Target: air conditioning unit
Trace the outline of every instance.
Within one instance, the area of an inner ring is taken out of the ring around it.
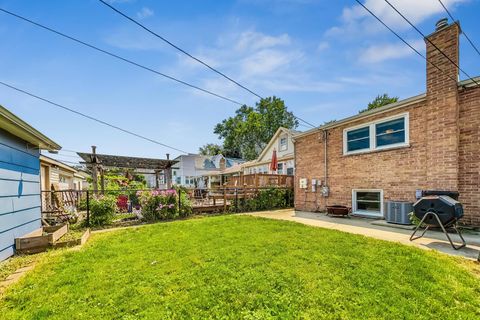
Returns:
[[[411,223],[408,214],[413,211],[413,203],[409,202],[401,201],[386,201],[385,220],[389,223],[401,224],[406,225],[410,225]]]

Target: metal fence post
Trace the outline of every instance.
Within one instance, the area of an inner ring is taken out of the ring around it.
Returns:
[[[89,190],[87,190],[86,201],[86,226],[89,227],[90,225],[90,207],[89,209],[90,203],[90,194]]]
[[[226,193],[226,187],[224,187],[223,199],[224,203],[223,205],[224,207],[224,213],[227,212],[227,204],[226,200],[227,202],[226,198],[227,200]]]
[[[180,214],[181,212],[181,193],[182,191],[179,187],[178,194],[178,208]]]
[[[239,208],[238,203],[239,200],[238,195],[238,188],[235,188],[235,211],[238,212],[239,212]]]

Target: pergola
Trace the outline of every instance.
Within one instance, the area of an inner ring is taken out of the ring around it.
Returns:
[[[101,154],[96,154],[96,147],[92,145],[92,153],[83,153],[79,152],[77,153],[84,161],[82,163],[92,170],[92,176],[94,192],[97,192],[97,180],[98,172],[100,172],[102,194],[104,190],[104,168],[115,168],[138,169],[142,169],[155,170],[157,188],[159,187],[158,183],[159,173],[164,170],[167,187],[171,187],[171,167],[179,161],[169,160],[169,156],[167,153],[167,159],[161,159],[145,158],[124,156]]]

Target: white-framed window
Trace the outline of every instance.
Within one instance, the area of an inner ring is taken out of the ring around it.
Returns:
[[[289,175],[294,175],[294,169],[293,167],[289,167],[288,169],[287,167],[286,174]]]
[[[405,146],[409,145],[409,113],[403,113],[403,114],[381,119],[368,123],[345,129],[343,133],[343,149],[345,155],[359,153]]]
[[[286,151],[288,148],[288,140],[286,136],[285,137],[281,137],[279,141],[279,151]]]
[[[277,173],[279,174],[283,174],[283,172],[284,164],[282,163],[278,163]]]
[[[379,189],[352,189],[352,212],[355,214],[368,216],[379,217],[383,217],[383,190]]]

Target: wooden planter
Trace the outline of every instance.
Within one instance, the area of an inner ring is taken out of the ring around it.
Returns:
[[[83,234],[81,238],[67,241],[57,242],[54,244],[53,245],[54,248],[71,247],[79,245],[83,245],[89,239],[91,232],[90,234],[90,229],[87,229]]]
[[[338,216],[348,216],[349,212],[350,214],[351,209],[348,207],[340,205],[334,205],[330,206],[327,206],[327,215]]]
[[[68,224],[56,226],[40,228],[24,236],[15,239],[15,247],[17,252],[26,253],[35,253],[45,251],[48,247],[52,245],[59,239],[68,232]]]

